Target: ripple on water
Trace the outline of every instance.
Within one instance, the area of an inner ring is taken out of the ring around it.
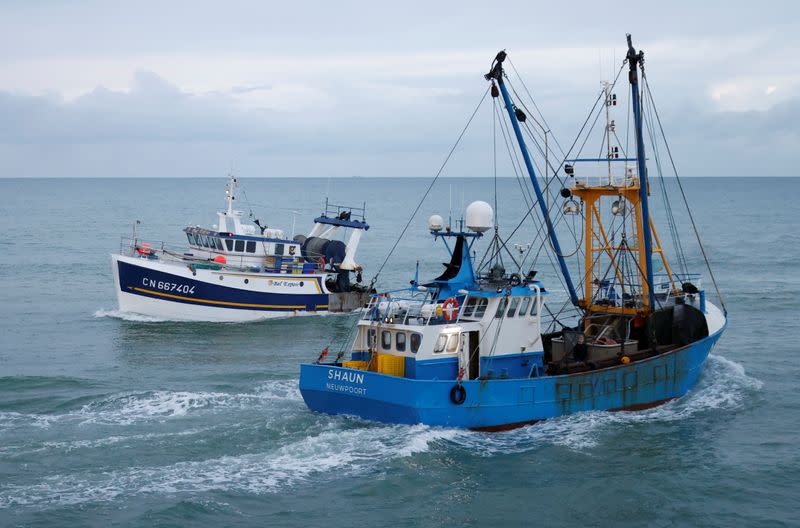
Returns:
[[[176,322],[186,324],[187,320],[160,317],[140,314],[113,309],[99,309],[94,312],[93,316],[98,319],[109,318],[131,322],[148,323],[174,323]],[[276,315],[273,313],[252,320],[237,322],[228,321],[220,322],[206,322],[198,321],[197,324],[214,324],[237,325],[259,323],[266,321],[270,321],[290,319],[298,317],[347,317],[353,314],[348,313],[308,312],[302,311],[294,313],[287,313],[284,315]]]
[[[94,400],[77,409],[63,413],[48,414],[8,411],[0,412],[0,431],[23,426],[46,428],[56,424],[70,424],[85,425],[89,424],[130,425],[138,422],[159,421],[186,416],[198,412],[215,412],[240,409],[263,408],[266,402],[282,401],[299,403],[302,399],[297,386],[297,380],[274,380],[260,384],[253,392],[238,393],[216,392],[170,391],[164,390],[137,392],[125,392],[108,395],[98,400]]]
[[[119,496],[227,491],[259,494],[276,492],[305,483],[344,478],[380,469],[393,460],[442,449],[464,449],[481,456],[499,456],[527,451],[551,445],[582,451],[590,450],[600,444],[605,433],[638,424],[681,421],[708,412],[735,410],[743,405],[747,397],[762,387],[761,382],[747,375],[741,365],[719,356],[711,355],[697,387],[686,397],[651,410],[639,412],[592,412],[551,420],[505,433],[491,434],[424,426],[379,425],[349,418],[315,415],[317,423],[308,423],[309,414],[301,411],[285,414],[284,422],[304,421],[305,427],[296,428],[290,436],[281,437],[280,444],[259,452],[214,457],[205,460],[185,461],[154,467],[125,467],[110,471],[49,475],[33,485],[8,485],[0,487],[0,507],[65,505],[115,500]],[[85,407],[78,413],[124,425],[131,420],[182,416],[200,409],[227,409],[244,406],[267,405],[280,409],[286,402],[300,403],[296,380],[269,381],[247,394],[199,393],[160,391],[115,396]],[[86,448],[102,448],[133,437],[146,441],[156,437],[145,435],[122,435],[87,441]]]

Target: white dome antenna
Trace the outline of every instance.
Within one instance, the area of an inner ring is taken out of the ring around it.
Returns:
[[[434,231],[438,231],[443,229],[443,219],[441,215],[433,214],[428,220],[428,226],[429,230]]]
[[[465,212],[465,219],[466,227],[472,231],[479,233],[485,232],[493,227],[493,209],[486,201],[475,201],[468,205]]]

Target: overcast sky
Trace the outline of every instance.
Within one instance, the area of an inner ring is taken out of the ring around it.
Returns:
[[[795,2],[532,2],[302,2],[38,2],[5,0],[0,11],[0,177],[135,176],[220,177],[233,166],[242,177],[283,176],[432,176],[487,86],[482,77],[498,49],[506,48],[561,143],[572,142],[604,78],[612,77],[625,53],[625,32],[632,32],[636,46],[645,50],[647,73],[681,172],[686,176],[800,175],[795,161],[800,151],[800,5]],[[474,134],[448,168],[447,176],[489,176],[491,145],[483,131],[491,129],[490,112],[476,118]]]

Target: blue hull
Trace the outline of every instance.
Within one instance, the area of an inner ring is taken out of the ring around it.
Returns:
[[[121,291],[131,294],[164,301],[210,307],[239,310],[272,311],[293,311],[297,310],[316,311],[328,310],[328,294],[289,294],[260,292],[227,286],[217,285],[189,278],[118,261],[119,287]],[[318,289],[322,288],[317,277],[309,277],[308,281],[314,281],[319,284]],[[158,288],[164,284],[169,285],[168,289]],[[301,277],[299,274],[289,277]]]
[[[708,354],[722,333],[716,333],[692,344],[645,360],[583,373],[535,378],[479,380],[463,381],[467,399],[460,406],[451,402],[450,393],[455,381],[418,380],[319,364],[301,364],[300,389],[307,406],[312,410],[332,414],[345,414],[387,423],[422,424],[479,429],[501,429],[584,411],[603,410],[636,410],[648,408],[685,395],[697,382]]]

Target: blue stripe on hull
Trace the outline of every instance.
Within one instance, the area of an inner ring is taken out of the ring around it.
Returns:
[[[366,372],[355,382],[348,381],[340,375],[336,381],[337,371],[353,372],[340,367],[312,364],[301,364],[300,387],[303,398],[310,409],[331,414],[347,414],[381,422],[477,428],[499,427],[510,424],[521,424],[584,411],[637,409],[644,408],[685,395],[696,383],[708,354],[722,331],[686,347],[644,360],[599,370],[576,374],[535,378],[479,381],[475,380],[462,382],[467,394],[466,401],[461,405],[452,404],[449,395],[455,381],[416,380]]]
[[[118,261],[119,287],[123,292],[164,301],[220,308],[267,311],[318,310],[327,310],[328,294],[287,294],[258,292],[211,284],[181,276],[150,269]],[[150,285],[154,283],[168,283],[176,287],[167,289],[159,289]],[[315,276],[308,280],[317,280]]]
[[[490,378],[519,378],[528,377],[535,365],[541,365],[542,351],[486,357],[480,357],[480,371],[482,376]],[[458,373],[458,358],[452,357],[429,360],[417,361],[413,358],[406,362],[406,377],[419,379],[442,380],[452,380],[456,378]],[[413,375],[409,375],[409,364],[413,369]]]

